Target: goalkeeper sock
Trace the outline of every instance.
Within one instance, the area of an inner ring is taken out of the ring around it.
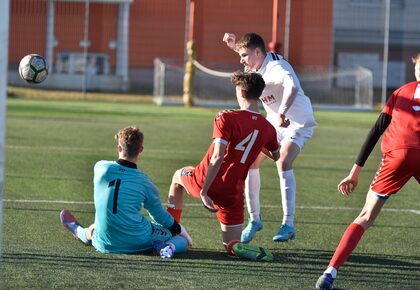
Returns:
[[[84,228],[80,226],[78,226],[76,230],[76,234],[77,236],[80,240],[81,241],[85,244],[89,244],[89,240],[86,237],[86,233],[88,229],[89,228]]]

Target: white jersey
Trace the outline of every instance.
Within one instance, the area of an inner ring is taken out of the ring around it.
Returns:
[[[285,115],[291,121],[289,128],[294,128],[313,127],[317,125],[313,112],[310,99],[306,96],[292,67],[284,58],[279,55],[272,53],[267,53],[266,57],[261,67],[257,72],[261,74],[266,84],[266,86],[260,98],[267,113],[267,119],[276,129],[279,125],[278,113],[283,97],[283,83],[286,78],[290,78],[294,85],[298,90],[297,96],[288,109]]]

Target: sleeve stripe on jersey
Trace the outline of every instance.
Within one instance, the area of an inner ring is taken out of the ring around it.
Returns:
[[[221,138],[215,138],[213,142],[214,143],[220,143],[225,145],[229,144],[227,143],[229,142]]]
[[[270,53],[271,56],[273,60],[280,60],[279,56],[273,53]]]

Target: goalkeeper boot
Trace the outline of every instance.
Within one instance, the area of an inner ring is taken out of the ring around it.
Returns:
[[[294,227],[290,226],[286,224],[282,224],[277,233],[273,238],[273,241],[280,242],[286,242],[289,240],[295,240],[295,231]]]
[[[174,249],[172,244],[168,243],[164,245],[164,246],[160,251],[160,255],[162,259],[169,259],[173,258],[175,250]]]
[[[316,284],[316,289],[319,290],[328,290],[333,289],[333,285],[334,279],[331,274],[325,273],[324,274],[320,276]]]
[[[69,230],[74,237],[78,240],[80,240],[80,239],[77,234],[77,231],[78,227],[82,227],[81,225],[73,215],[67,210],[65,210],[63,209],[60,213],[60,220],[63,226]]]
[[[261,248],[263,247],[252,246],[248,244],[240,243],[236,243],[232,246],[232,250],[235,255],[240,258],[252,260],[265,261],[273,261],[273,256],[271,252],[267,249]]]
[[[241,237],[241,242],[244,243],[248,243],[254,238],[255,234],[263,228],[263,224],[262,220],[250,220],[250,221],[247,226],[242,232]]]

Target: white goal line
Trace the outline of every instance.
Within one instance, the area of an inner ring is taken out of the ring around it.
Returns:
[[[34,200],[12,199],[4,199],[3,202],[6,203],[28,203],[32,204],[34,203],[57,204],[93,205],[94,203],[91,201],[76,201],[54,200]],[[344,207],[339,207],[317,206],[296,206],[296,208],[300,209],[323,210],[339,210],[356,211],[360,211],[362,208]],[[417,214],[415,215],[420,215],[420,210],[412,209],[383,208],[382,211],[397,212],[403,212]],[[282,206],[278,205],[261,205],[261,208],[282,208]],[[192,207],[201,207],[203,204],[195,203],[186,203],[185,206]]]

